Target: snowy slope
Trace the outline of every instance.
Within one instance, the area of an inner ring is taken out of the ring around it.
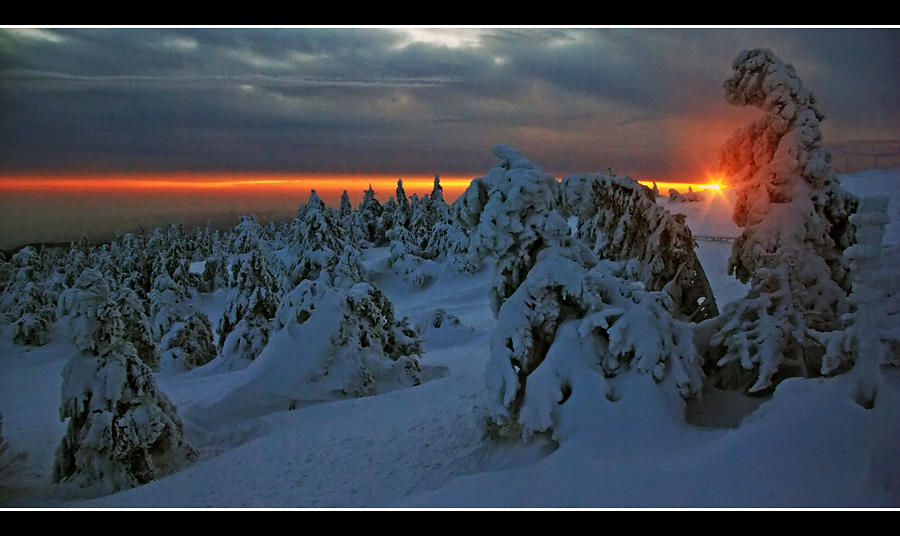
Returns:
[[[665,424],[642,401],[658,393],[650,384],[635,382],[618,414],[605,417],[605,428],[577,436],[558,447],[541,438],[529,443],[498,442],[483,436],[487,395],[483,379],[494,322],[488,301],[491,265],[468,277],[443,273],[422,290],[386,270],[385,250],[367,250],[364,259],[376,285],[390,297],[399,313],[424,328],[423,385],[371,396],[245,416],[203,417],[204,402],[227,390],[237,375],[163,371],[157,379],[184,417],[190,441],[201,450],[201,459],[183,471],[140,487],[105,497],[62,495],[50,481],[54,451],[66,428],[58,419],[61,368],[75,350],[61,333],[53,332],[48,346],[32,349],[12,345],[11,325],[0,328],[0,412],[3,416],[3,436],[10,446],[0,465],[0,508],[129,508],[269,508],[700,507],[900,507],[900,399],[900,370],[884,369],[887,386],[874,409],[865,410],[852,400],[848,378],[784,381],[769,401],[719,397],[692,409],[692,422],[723,423],[716,427]],[[686,203],[666,205],[671,211],[684,211],[698,241],[699,255],[720,304],[741,297],[745,288],[725,274],[731,237],[736,236],[726,196],[712,204]],[[842,184],[851,191],[890,194],[888,243],[900,244],[900,170],[881,170],[847,176]],[[437,308],[460,319],[433,327]],[[210,314],[221,308],[221,300],[210,299],[201,304]]]

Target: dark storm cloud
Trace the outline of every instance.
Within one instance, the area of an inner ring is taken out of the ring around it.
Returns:
[[[546,167],[563,167],[567,160],[578,159],[578,168],[600,165],[615,157],[620,167],[638,166],[640,171],[664,167],[677,135],[664,136],[668,122],[727,112],[722,89],[732,58],[742,49],[765,45],[793,64],[817,96],[836,133],[846,142],[861,136],[888,136],[900,116],[897,29],[469,29],[420,33],[391,29],[304,28],[298,29],[169,28],[115,29],[54,28],[37,30],[0,29],[0,169],[6,171],[52,169],[129,170],[270,169],[284,171],[409,171],[422,168],[464,172],[492,165],[489,146],[502,141],[538,150]],[[601,154],[595,147],[618,141],[635,145],[635,155],[622,145]],[[668,144],[667,152],[653,152]]]

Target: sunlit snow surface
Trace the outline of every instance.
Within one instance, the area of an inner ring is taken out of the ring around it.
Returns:
[[[374,396],[288,408],[273,407],[242,413],[235,399],[230,412],[215,404],[242,375],[163,369],[157,380],[185,420],[189,440],[202,452],[201,459],[184,471],[134,489],[101,498],[61,493],[50,480],[54,453],[66,427],[58,418],[62,366],[75,351],[57,325],[45,347],[29,348],[12,345],[12,326],[0,327],[0,411],[9,448],[0,463],[0,508],[374,508],[606,508],[629,507],[900,507],[900,370],[882,369],[886,383],[872,410],[854,403],[848,378],[784,381],[769,400],[747,400],[737,396],[715,395],[705,405],[691,408],[690,425],[661,410],[660,392],[646,376],[628,380],[617,401],[600,408],[584,407],[582,431],[558,445],[540,437],[528,443],[497,442],[484,436],[485,409],[489,399],[484,380],[489,338],[495,324],[486,293],[491,277],[491,266],[466,277],[444,272],[423,289],[399,279],[387,268],[385,248],[363,254],[373,282],[391,298],[398,313],[424,329],[423,384]],[[719,195],[710,203],[662,204],[673,211],[685,213],[699,247],[698,252],[720,305],[741,298],[746,288],[725,273],[732,238],[740,232],[730,221],[729,198]],[[891,196],[886,242],[900,245],[900,170],[880,170],[844,177],[843,186],[856,194],[879,193]],[[215,324],[225,303],[222,295],[203,296],[198,303]],[[433,326],[438,308],[457,319]]]

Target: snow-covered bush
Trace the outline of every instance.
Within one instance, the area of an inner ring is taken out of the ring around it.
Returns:
[[[809,330],[826,332],[839,328],[839,317],[847,311],[848,265],[841,252],[853,243],[854,228],[849,219],[859,201],[841,188],[831,166],[831,156],[822,143],[819,114],[814,97],[805,87],[792,66],[782,62],[771,51],[758,49],[741,52],[733,62],[734,75],[725,83],[726,98],[731,104],[758,107],[767,113],[748,127],[738,130],[722,149],[721,169],[738,190],[733,221],[744,230],[734,243],[728,271],[752,286],[747,299],[734,302],[700,331],[709,344],[707,366],[716,384],[759,392],[775,385],[775,373],[813,375],[821,368],[822,349]]]
[[[196,455],[184,438],[183,425],[170,401],[158,388],[151,369],[140,361],[132,344],[123,339],[126,329],[116,303],[109,299],[109,285],[99,272],[89,269],[60,298],[59,315],[64,321],[79,353],[73,356],[63,369],[62,396],[59,419],[68,421],[65,435],[56,453],[53,476],[55,482],[76,484],[82,486],[99,486],[102,491],[111,492],[140,485],[171,472]]]
[[[405,319],[396,318],[393,304],[387,296],[369,283],[359,283],[347,289],[335,288],[318,282],[303,282],[283,300],[276,315],[273,331],[273,348],[289,339],[294,341],[307,340],[309,352],[291,352],[292,359],[306,360],[315,372],[315,377],[329,385],[329,391],[355,396],[365,396],[376,392],[379,382],[414,384],[419,383],[419,366],[420,343],[418,335]],[[322,349],[311,343],[313,336],[322,338]],[[313,377],[306,377],[303,382],[313,381]]]

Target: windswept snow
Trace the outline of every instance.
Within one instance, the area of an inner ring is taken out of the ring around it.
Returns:
[[[132,489],[100,497],[60,489],[51,482],[54,454],[67,426],[59,421],[61,370],[76,351],[60,324],[52,327],[45,346],[31,348],[13,344],[13,325],[0,325],[0,411],[7,451],[0,453],[0,508],[534,508],[721,507],[900,508],[900,368],[882,367],[885,386],[871,410],[854,401],[852,377],[782,381],[771,397],[753,398],[711,392],[703,405],[688,405],[684,423],[659,408],[679,408],[652,400],[665,394],[646,374],[620,378],[616,400],[600,413],[581,406],[580,427],[559,444],[541,436],[518,442],[491,439],[484,430],[492,395],[484,385],[490,338],[496,327],[489,296],[493,266],[488,258],[475,274],[459,273],[438,262],[433,266],[435,276],[421,288],[400,276],[388,264],[388,247],[362,250],[362,261],[372,282],[393,301],[397,316],[420,328],[422,340],[421,383],[365,397],[303,404],[258,404],[241,413],[236,401],[211,411],[253,372],[250,368],[227,373],[167,368],[157,374],[158,386],[178,409],[188,441],[199,451],[199,460],[178,472]],[[670,211],[685,214],[698,244],[698,255],[720,306],[744,296],[747,287],[726,274],[731,241],[741,230],[731,222],[732,200],[726,191],[696,203],[660,203]],[[900,245],[900,170],[875,170],[841,177],[844,188],[858,195],[881,193],[890,196],[885,245]],[[222,291],[194,298],[195,306],[208,313],[214,326],[226,303]]]

